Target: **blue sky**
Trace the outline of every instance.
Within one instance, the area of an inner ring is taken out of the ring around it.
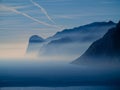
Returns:
[[[70,28],[82,25],[93,22],[98,21],[107,21],[111,20],[115,22],[118,22],[120,18],[120,0],[34,0],[32,1],[40,5],[44,10],[42,12],[40,8],[34,5],[31,1],[32,0],[0,0],[0,44],[3,46],[0,46],[0,50],[5,45],[12,44],[17,43],[15,44],[22,43],[27,43],[30,36],[36,34],[41,36],[45,38],[54,34],[58,31],[64,30],[62,29],[65,28]],[[47,12],[47,15],[45,15],[45,12]],[[7,46],[3,48],[8,48],[8,46]]]

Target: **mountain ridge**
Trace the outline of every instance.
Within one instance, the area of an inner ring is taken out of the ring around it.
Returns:
[[[88,24],[76,27],[69,29],[65,29],[61,31],[60,31],[53,35],[54,38],[55,37],[59,35],[57,34],[66,33],[72,33],[77,31],[78,33],[79,30],[83,32],[87,32],[83,29],[86,29],[87,27],[98,26],[111,25],[115,25],[117,24],[112,21],[107,21],[109,22],[95,22]],[[51,38],[53,37],[48,37],[47,39]]]
[[[87,43],[91,43],[96,40],[104,34],[109,28],[117,26],[115,25],[117,24],[111,21],[108,22],[96,22],[92,23],[77,27],[70,29],[65,29],[59,32],[58,32],[52,36],[47,38],[48,39],[40,39],[40,42],[37,42],[33,40],[31,43],[29,39],[29,43],[28,48],[30,45],[33,46],[28,49],[28,53],[30,50],[31,52],[35,50],[32,49],[36,48],[34,49],[36,50],[40,50],[36,52],[38,52],[40,52],[40,55],[42,51],[44,55],[51,54],[60,54],[58,55],[63,54],[63,55],[71,52],[71,51],[78,54],[82,52],[79,52],[80,48],[82,47],[83,50],[84,45],[80,44],[83,43],[83,44]],[[85,48],[86,48],[90,45],[89,44],[85,46]],[[34,34],[33,36],[35,36]],[[39,37],[38,35],[37,37]],[[38,54],[39,57],[39,53]],[[41,46],[43,47],[40,47]]]
[[[120,62],[120,20],[115,28],[113,28],[109,29],[107,33],[101,38],[92,43],[90,47],[86,50],[84,54],[79,57],[79,58],[72,62],[75,63],[84,63],[97,62],[101,62],[99,61],[103,62],[105,61],[112,62],[117,61],[115,62]]]

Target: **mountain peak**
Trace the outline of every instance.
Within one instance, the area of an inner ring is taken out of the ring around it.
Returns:
[[[37,35],[34,35],[30,37],[29,42],[32,43],[37,43],[44,42],[44,39],[41,37]]]
[[[92,25],[113,25],[117,23],[114,23],[114,22],[110,20],[111,21],[105,22],[94,22],[90,24]]]
[[[110,20],[109,22],[108,20],[108,24],[116,24],[114,22]]]

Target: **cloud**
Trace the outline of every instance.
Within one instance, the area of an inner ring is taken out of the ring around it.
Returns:
[[[48,14],[46,10],[40,5],[32,0],[30,0],[32,4],[33,4],[39,8],[40,8],[40,9],[43,13],[48,19],[50,21],[55,24],[57,24],[53,21],[55,20],[52,20],[52,19]]]
[[[43,1],[50,2],[64,2],[73,1],[71,0],[45,0]]]
[[[102,4],[112,4],[116,2],[113,1],[103,1]]]
[[[19,14],[28,18],[40,24],[50,27],[58,28],[58,26],[49,24],[34,18],[29,15],[25,13],[21,12],[14,8],[3,5],[2,6],[1,5],[2,9],[9,11],[11,11],[17,14]]]
[[[88,11],[88,13],[74,14],[63,14],[59,15],[61,14],[55,15],[54,14],[54,18],[61,19],[76,19],[84,17],[89,17],[100,16],[104,16],[104,15],[108,16],[113,15],[117,15],[114,13],[89,13]]]

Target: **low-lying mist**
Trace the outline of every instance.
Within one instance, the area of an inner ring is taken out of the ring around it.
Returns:
[[[74,60],[85,52],[85,50],[89,47],[90,43],[89,42],[83,43],[77,43],[73,42],[75,43],[69,43],[65,44],[67,43],[57,44],[53,43],[55,44],[47,44],[46,46],[46,43],[40,44],[31,44],[31,46],[29,46],[26,54],[26,57],[37,58],[41,60],[45,59],[48,60],[52,60],[50,61],[54,60],[58,60],[62,61],[61,60],[66,62],[67,60],[68,62],[68,63]]]
[[[120,68],[118,64],[116,67],[116,64],[110,65],[94,65],[94,64],[90,66],[91,65],[78,64],[80,65],[73,64],[63,61],[59,58],[59,60],[54,60],[48,59],[50,60],[31,59],[15,59],[9,60],[11,59],[5,60],[1,59],[0,62],[0,81],[1,85],[6,86],[6,85],[11,86],[24,86],[46,86],[66,86],[73,85],[71,86],[90,85],[119,85],[120,83]]]

